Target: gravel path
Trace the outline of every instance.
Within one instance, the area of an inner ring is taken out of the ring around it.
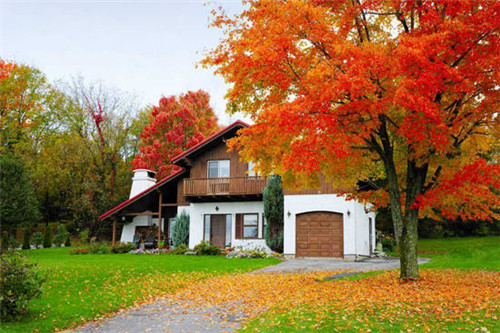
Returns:
[[[72,332],[85,333],[107,332],[105,333],[170,332],[232,332],[238,329],[244,320],[244,316],[226,317],[225,307],[212,307],[208,306],[194,309],[180,305],[172,305],[167,298],[158,300],[154,303],[122,311],[109,318],[77,328]],[[346,270],[352,272],[361,272],[399,268],[399,260],[395,258],[373,258],[359,262],[348,262],[337,259],[291,259],[274,266],[269,266],[248,274],[277,273],[315,271],[337,271]],[[430,259],[419,259],[420,264],[427,262]],[[231,304],[227,304],[228,309],[233,306]]]

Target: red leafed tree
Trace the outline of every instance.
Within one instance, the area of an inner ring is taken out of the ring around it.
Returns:
[[[145,127],[141,137],[142,142],[140,148],[140,154],[136,156],[132,163],[134,168],[146,168],[156,171],[160,177],[165,177],[169,175],[178,168],[170,164],[170,160],[175,156],[200,142],[208,136],[218,130],[217,118],[209,104],[210,98],[207,92],[200,90],[196,92],[190,91],[182,95],[161,98],[158,106],[153,107],[149,118],[150,124]]]
[[[249,0],[243,14],[228,18],[223,12],[214,14],[214,26],[224,29],[225,37],[217,48],[207,55],[204,64],[213,66],[232,86],[227,94],[230,110],[242,110],[254,119],[255,125],[240,132],[241,136],[231,144],[240,149],[244,159],[257,161],[262,174],[279,173],[286,184],[315,186],[320,173],[338,187],[340,193],[379,206],[390,205],[396,238],[401,252],[401,277],[407,279],[418,278],[417,254],[418,218],[423,216],[476,219],[497,218],[499,181],[498,148],[500,91],[499,87],[500,41],[499,1],[354,0],[344,1],[295,1]],[[356,182],[374,179],[380,188],[367,192],[356,192]]]

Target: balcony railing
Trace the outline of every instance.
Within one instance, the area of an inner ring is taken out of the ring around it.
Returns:
[[[207,196],[220,195],[252,195],[261,194],[267,182],[265,178],[255,177],[236,177],[232,178],[213,178],[191,179],[184,179],[184,196],[202,196],[209,195]]]

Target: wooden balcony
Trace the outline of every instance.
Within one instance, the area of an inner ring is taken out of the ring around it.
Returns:
[[[216,178],[184,179],[184,195],[189,198],[208,199],[208,198],[219,199],[233,197],[231,198],[238,197],[243,198],[252,196],[255,197],[261,197],[264,188],[267,182],[266,178],[254,177],[234,177],[232,178]]]

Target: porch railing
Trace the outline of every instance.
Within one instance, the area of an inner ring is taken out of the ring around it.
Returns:
[[[184,179],[184,195],[189,196],[220,195],[242,195],[261,194],[267,182],[265,178],[257,177],[235,177],[231,178],[210,178],[188,179]]]

